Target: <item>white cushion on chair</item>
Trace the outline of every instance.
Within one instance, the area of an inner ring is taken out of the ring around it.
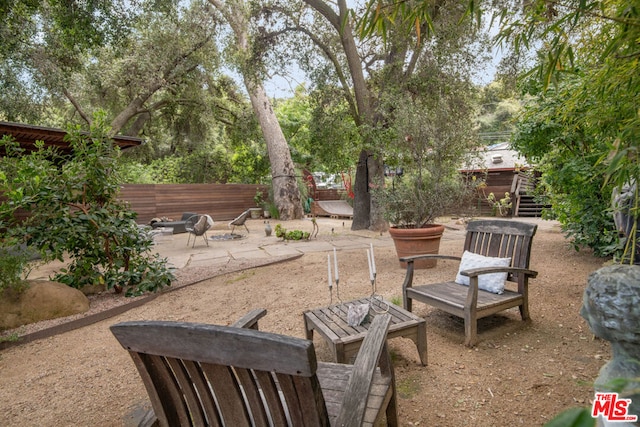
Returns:
[[[511,258],[505,258],[489,257],[466,251],[462,255],[458,273],[454,282],[464,285],[469,286],[470,278],[466,276],[461,275],[460,271],[468,270],[474,268],[506,266],[510,266],[511,262]],[[503,273],[497,273],[485,274],[478,276],[478,288],[492,293],[501,294],[504,292],[504,287],[507,276],[507,272]]]

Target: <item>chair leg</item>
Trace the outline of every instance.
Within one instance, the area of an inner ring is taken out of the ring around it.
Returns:
[[[190,241],[191,233],[188,233],[188,237],[187,246],[188,246]]]
[[[465,334],[465,345],[468,347],[472,347],[476,344],[477,340],[477,319],[473,318],[474,319],[470,319],[464,318]]]
[[[245,228],[247,231],[248,234],[249,232],[249,230],[247,226],[245,225],[247,224],[243,224]]]
[[[207,247],[209,246],[208,240],[206,232],[202,235],[202,236],[205,242]]]
[[[387,426],[392,427],[399,427],[398,420],[396,394],[395,389],[389,403],[386,409],[386,418]]]
[[[404,293],[403,296],[403,308],[408,311],[411,312],[412,310],[412,299],[408,297],[406,293]]]

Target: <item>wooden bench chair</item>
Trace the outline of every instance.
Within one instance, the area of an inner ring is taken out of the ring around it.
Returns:
[[[394,376],[386,346],[386,337],[390,319],[388,315],[376,316],[363,343],[354,365],[317,362],[312,341],[245,328],[257,328],[257,317],[264,315],[265,310],[255,310],[232,326],[222,326],[179,322],[145,321],[124,322],[111,327],[112,332],[132,357],[146,387],[155,415],[145,417],[147,425],[176,426],[330,426],[352,426],[371,425],[385,413],[388,426],[398,426]]]
[[[407,263],[405,280],[402,286],[404,308],[412,312],[412,300],[427,304],[464,319],[465,331],[465,345],[473,347],[477,340],[477,320],[512,307],[518,307],[523,320],[529,319],[528,300],[528,278],[535,278],[538,273],[529,269],[532,240],[538,225],[515,221],[499,220],[479,220],[468,223],[463,251],[491,258],[481,259],[471,268],[466,268],[463,264],[456,280],[442,283],[421,285],[413,285],[414,271],[414,261],[428,258],[457,260],[463,262],[474,255],[465,254],[461,257],[432,254],[399,258]],[[506,273],[505,290],[500,294],[481,289],[483,284],[482,278],[485,274]],[[468,278],[469,286],[459,283],[463,277]],[[489,266],[501,263],[506,266]],[[502,258],[501,262],[495,258]]]

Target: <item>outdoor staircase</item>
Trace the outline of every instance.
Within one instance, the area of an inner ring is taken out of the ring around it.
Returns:
[[[511,191],[515,199],[513,214],[516,217],[541,217],[543,209],[550,207],[549,205],[539,203],[534,196],[535,182],[528,176],[520,173],[515,175]]]

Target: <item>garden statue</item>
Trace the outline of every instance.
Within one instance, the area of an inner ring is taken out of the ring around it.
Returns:
[[[594,386],[596,392],[618,392],[620,400],[631,399],[626,408],[628,416],[640,416],[640,266],[616,264],[601,268],[590,275],[584,294],[581,315],[586,319],[595,336],[611,342],[612,359],[602,367]],[[605,416],[600,419],[601,426],[614,425],[618,427],[638,425],[632,422],[617,422],[609,424]],[[599,415],[606,415],[606,401],[598,402],[597,395],[594,410],[598,409]]]
[[[629,243],[627,246],[623,262],[628,262],[633,257],[633,263],[640,265],[640,231],[638,228],[638,218],[631,213],[638,209],[637,190],[637,183],[631,180],[631,183],[625,184],[621,190],[614,190],[612,196],[612,205],[614,209],[614,220],[616,227],[621,235],[624,235]]]

